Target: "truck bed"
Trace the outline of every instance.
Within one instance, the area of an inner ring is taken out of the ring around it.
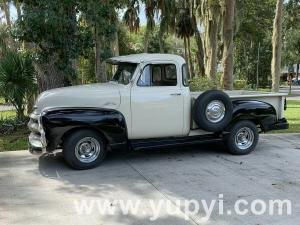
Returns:
[[[250,91],[246,91],[240,90],[242,91],[225,91],[230,97],[230,98],[234,100],[237,99],[244,99],[262,101],[271,104],[276,110],[279,119],[283,118],[284,104],[284,100],[287,95],[286,93],[274,93],[266,92]],[[198,96],[204,92],[191,92],[191,96],[192,104],[193,106],[193,103]]]

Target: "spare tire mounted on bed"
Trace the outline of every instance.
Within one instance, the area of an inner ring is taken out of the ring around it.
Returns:
[[[230,122],[232,118],[233,111],[233,107],[232,102],[229,96],[224,92],[216,90],[211,90],[205,92],[198,97],[195,101],[193,107],[193,118],[196,123],[198,127],[204,130],[212,132],[218,132],[222,131],[227,127]]]

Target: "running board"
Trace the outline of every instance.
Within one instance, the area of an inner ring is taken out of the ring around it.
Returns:
[[[168,147],[177,146],[191,145],[198,144],[213,142],[224,140],[221,136],[212,134],[208,134],[206,135],[191,136],[183,137],[162,138],[156,139],[137,139],[131,140],[131,145],[134,150],[140,150],[152,148]]]

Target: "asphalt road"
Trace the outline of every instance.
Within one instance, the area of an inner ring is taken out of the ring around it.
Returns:
[[[147,224],[175,225],[190,224],[233,225],[264,225],[268,224],[277,225],[299,225],[300,214],[300,134],[288,135],[262,135],[259,146],[255,152],[246,156],[236,156],[228,155],[221,144],[201,145],[183,149],[149,150],[141,152],[123,153],[111,153],[100,167],[86,171],[76,171],[69,168],[65,165],[61,155],[53,155],[43,156],[39,158],[31,155],[26,151],[0,153],[0,224],[56,224],[74,224],[105,225],[134,224],[138,225]],[[274,199],[287,199],[291,201],[292,207],[292,215],[274,216],[265,215],[257,216],[250,214],[243,216],[235,215],[219,215],[218,210],[214,210],[208,222],[203,223],[204,210],[201,206],[199,213],[185,218],[183,207],[175,204],[177,200],[203,200],[209,201],[220,198],[219,194],[223,194],[224,208],[231,209],[235,201],[242,198],[250,202],[257,198],[266,201]],[[91,214],[78,214],[75,202],[84,201],[112,202],[109,206],[117,208],[117,213],[110,215],[103,213],[94,208]],[[149,219],[153,213],[149,199],[156,201],[171,201],[178,210],[176,214],[168,214],[163,206],[158,218],[153,221]],[[142,201],[138,214],[123,215],[120,211],[120,205],[115,205],[114,199]]]

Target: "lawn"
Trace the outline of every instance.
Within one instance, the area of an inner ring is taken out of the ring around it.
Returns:
[[[0,120],[6,119],[9,118],[15,118],[16,116],[16,111],[14,110],[11,110],[7,111],[1,111],[0,114]]]
[[[28,131],[24,129],[25,130],[20,130],[12,134],[6,135],[0,135],[0,152],[6,151],[10,151],[23,150],[27,149],[28,145]]]
[[[28,130],[25,128],[22,129],[17,131],[11,134],[3,135],[5,134],[0,134],[0,152],[5,151],[9,151],[22,150],[27,149],[28,135]],[[271,132],[274,133],[300,133],[300,101],[293,100],[289,100],[288,103],[288,107],[284,114],[287,119],[291,127],[287,130],[282,130]],[[11,111],[0,112],[0,122],[5,118],[11,118],[15,117],[15,111],[11,110]]]
[[[11,134],[4,134],[0,132],[0,152],[6,151],[10,151],[21,150],[27,149],[28,143],[28,131],[26,127],[22,127],[16,131]],[[4,124],[11,124],[15,117],[16,117],[16,113],[14,109],[9,111],[4,111],[0,112],[0,125],[2,129],[3,125]]]
[[[286,117],[288,121],[290,126],[288,130],[283,130],[275,131],[275,133],[300,133],[300,101],[298,100],[288,100],[287,107],[287,109],[284,113],[285,118]]]

